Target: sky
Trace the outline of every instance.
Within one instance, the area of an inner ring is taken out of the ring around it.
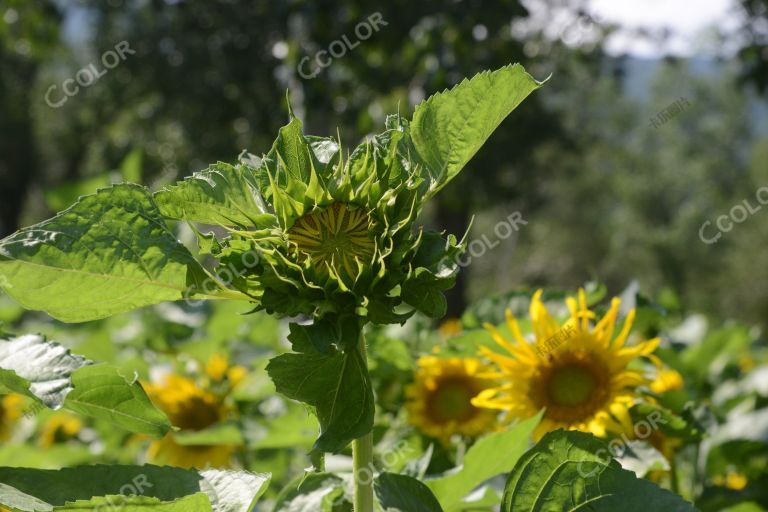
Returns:
[[[738,3],[734,0],[589,0],[589,12],[598,21],[602,20],[619,24],[623,29],[607,41],[606,49],[609,53],[616,54],[628,53],[638,57],[657,57],[667,54],[682,56],[690,56],[704,54],[713,54],[726,55],[733,51],[735,41],[731,39],[724,43],[714,37],[712,28],[716,27],[722,31],[729,32],[738,24]],[[657,31],[666,28],[672,32],[667,42],[661,45],[647,41],[637,35],[633,30],[641,28]]]

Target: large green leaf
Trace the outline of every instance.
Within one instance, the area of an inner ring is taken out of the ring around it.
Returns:
[[[426,482],[429,487],[435,494],[445,510],[450,512],[458,509],[462,498],[475,488],[490,478],[510,471],[529,445],[530,435],[541,420],[541,412],[538,415],[523,421],[503,432],[493,433],[477,441],[466,453],[463,465],[458,471]]]
[[[103,512],[107,510],[118,512],[214,512],[213,508],[208,497],[203,493],[197,493],[171,501],[162,501],[156,498],[150,498],[139,496],[114,496],[96,497],[89,500],[80,500],[50,509],[54,512],[62,511],[71,512]]]
[[[321,353],[314,346],[305,326],[291,324],[291,339],[295,353],[284,354],[270,360],[267,370],[278,391],[288,397],[308,404],[314,408],[321,427],[321,434],[315,444],[315,448],[327,452],[338,452],[344,449],[349,442],[366,434],[373,428],[374,398],[366,363],[357,349],[339,351],[331,347],[327,353]]]
[[[485,71],[468,80],[463,81],[452,89],[432,96],[416,107],[411,126],[411,135],[415,148],[426,165],[432,181],[430,193],[436,192],[456,175],[477,152],[503,120],[532,92],[543,84],[534,79],[517,63],[491,72]]]
[[[151,510],[182,512],[249,512],[268,485],[270,475],[236,471],[207,470],[199,471],[178,468],[154,466],[97,465],[55,470],[44,470],[21,468],[0,468],[0,504],[24,512],[44,510],[90,510],[96,504],[117,504],[113,510],[138,511],[150,510],[149,505],[154,503],[156,508]],[[186,498],[190,509],[170,507],[171,502]],[[120,500],[126,500],[126,509],[120,504]],[[199,494],[205,499],[189,498]],[[125,498],[136,496],[133,500]]]
[[[559,430],[546,434],[538,444],[521,458],[511,473],[507,482],[501,512],[555,511],[634,512],[662,511],[667,512],[694,512],[695,508],[680,497],[646,480],[639,479],[630,471],[625,470],[615,461],[610,458],[607,444],[587,433]]]
[[[434,495],[428,487],[418,480],[409,476],[390,473],[381,473],[376,479],[374,484],[376,495],[382,507],[388,512],[444,512]]]
[[[158,191],[154,196],[163,215],[167,217],[214,225],[243,226],[264,228],[274,224],[275,218],[268,212],[251,171],[244,165],[235,166],[224,163],[217,163],[202,171],[196,173],[182,181]]]
[[[161,437],[171,428],[167,416],[153,405],[135,376],[129,381],[121,375],[117,368],[109,365],[98,364],[84,367],[74,373],[72,377],[73,389],[66,398],[64,406],[68,409],[81,414],[109,421],[129,431]]]
[[[76,204],[53,218],[21,230],[0,242],[0,278],[5,276],[6,292],[28,309],[41,310],[62,321],[77,322],[97,319],[159,302],[182,299],[190,284],[201,281],[202,269],[190,253],[170,232],[148,190],[142,186],[124,184],[101,190],[95,194],[81,198]]]
[[[117,368],[103,364],[93,365],[83,357],[72,354],[59,344],[47,341],[41,335],[25,335],[20,337],[0,339],[0,387],[26,395],[53,409],[64,407],[75,412],[111,422],[130,431],[161,437],[172,427],[165,415],[154,406],[135,377],[129,381],[121,375]]]
[[[46,341],[42,335],[29,335],[7,338],[0,338],[0,385],[11,391],[26,395],[38,400],[48,407],[56,410],[61,407],[67,394],[72,391],[71,375],[78,369],[91,363],[83,357],[71,354],[66,348],[56,343]]]

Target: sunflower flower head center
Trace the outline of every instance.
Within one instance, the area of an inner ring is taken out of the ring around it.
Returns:
[[[222,397],[208,390],[198,386],[196,382],[185,377],[170,375],[162,385],[149,384],[146,388],[150,397],[167,415],[172,424],[182,430],[200,431],[222,420],[226,415],[227,410]]]
[[[418,368],[414,376],[414,382],[406,388],[407,401],[406,406],[410,422],[425,434],[446,443],[455,435],[473,438],[496,429],[498,425],[498,414],[494,411],[477,407],[471,402],[475,397],[490,386],[490,381],[479,375],[488,368],[479,360],[472,358],[421,356],[417,362]]]
[[[79,434],[83,427],[82,423],[77,417],[71,416],[66,413],[58,413],[50,418],[44,426],[41,432],[39,442],[40,446],[44,448],[50,448],[53,444],[65,443],[74,438]]]
[[[430,407],[432,415],[439,421],[464,420],[474,415],[477,411],[475,407],[471,404],[471,400],[475,394],[471,383],[458,379],[451,379],[440,383],[430,398]]]
[[[376,247],[369,228],[372,219],[361,209],[353,209],[342,203],[335,203],[326,208],[300,217],[288,231],[288,238],[297,253],[308,259],[312,265],[321,270],[329,268],[352,277],[358,273],[358,262],[365,265],[371,260]]]
[[[213,400],[208,399],[204,396],[194,396],[188,398],[188,400],[172,414],[174,420],[174,424],[184,430],[190,430],[197,431],[202,430],[218,422],[222,416],[220,408]]]
[[[538,374],[530,383],[530,398],[537,408],[547,408],[546,416],[555,421],[570,424],[583,422],[600,410],[609,405],[610,372],[599,356],[590,352],[576,351],[563,354],[551,364],[540,367]]]
[[[567,366],[562,368],[555,370],[550,377],[548,385],[548,391],[550,400],[556,404],[562,406],[571,407],[584,405],[590,401],[596,388],[597,383],[595,378],[591,371],[584,367],[580,366]]]

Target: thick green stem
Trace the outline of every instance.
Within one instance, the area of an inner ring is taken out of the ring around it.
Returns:
[[[373,457],[373,442],[372,431],[364,436],[353,441],[352,445],[353,455],[354,497],[354,512],[373,512],[373,478],[374,474]],[[362,358],[363,363],[367,366],[367,358],[365,342],[363,335],[361,333],[359,348]]]

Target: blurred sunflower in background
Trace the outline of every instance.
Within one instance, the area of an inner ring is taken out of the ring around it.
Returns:
[[[677,391],[683,389],[684,385],[683,378],[681,374],[675,370],[670,368],[660,368],[655,378],[650,385],[650,390],[656,394],[660,395],[672,391]]]
[[[22,416],[22,406],[25,400],[21,395],[13,394],[0,397],[0,441],[5,441],[10,437],[12,425]]]
[[[150,398],[168,417],[172,425],[180,429],[179,434],[202,431],[219,423],[230,417],[234,410],[228,403],[229,394],[245,378],[246,370],[238,366],[230,367],[225,356],[216,353],[207,363],[205,369],[206,378],[200,384],[191,378],[172,374],[168,375],[158,383],[145,384],[145,388]],[[230,444],[182,444],[175,433],[171,432],[161,439],[151,443],[148,450],[148,458],[153,462],[188,468],[221,467],[229,467],[237,446]]]
[[[545,409],[544,415],[534,434],[537,440],[546,433],[559,428],[589,432],[604,438],[608,432],[631,434],[633,429],[629,409],[639,398],[638,388],[652,383],[641,370],[629,366],[638,358],[645,357],[660,365],[653,352],[660,342],[658,338],[632,345],[627,344],[635,313],[630,311],[619,333],[614,336],[620,304],[619,298],[614,298],[607,313],[598,322],[594,312],[587,308],[586,297],[582,288],[577,299],[570,297],[565,300],[571,316],[560,326],[541,301],[542,290],[537,290],[532,299],[529,310],[534,338],[529,341],[522,335],[517,321],[510,311],[506,312],[507,327],[515,340],[509,341],[493,325],[485,324],[494,340],[507,354],[498,353],[484,346],[480,352],[497,366],[487,376],[498,380],[500,385],[481,392],[472,402],[475,406],[507,411],[509,416],[522,419],[530,417]]]
[[[67,442],[72,439],[75,439],[83,428],[83,422],[77,417],[66,412],[57,412],[45,421],[39,435],[38,442],[39,446],[44,449],[49,448],[55,444]]]
[[[457,318],[448,318],[442,322],[438,328],[438,332],[439,336],[443,339],[447,339],[458,335],[463,331],[463,324],[461,320]]]
[[[239,385],[246,376],[247,372],[246,368],[239,366],[230,366],[228,360],[224,355],[217,353],[212,356],[208,361],[205,368],[205,373],[208,380],[209,386],[220,385],[226,385],[233,388]]]
[[[674,369],[662,367],[658,369],[655,379],[649,385],[650,390],[657,395],[662,395],[669,392],[681,391],[684,387],[684,383],[682,375]],[[654,429],[648,437],[647,441],[661,453],[668,461],[672,461],[676,453],[684,444],[683,439],[669,435],[662,430],[658,429]],[[655,402],[654,398],[649,398],[649,401]]]
[[[474,358],[442,358],[435,356],[422,356],[418,361],[413,383],[406,387],[406,408],[410,422],[422,432],[447,444],[452,436],[457,435],[473,438],[498,428],[497,412],[479,408],[472,404],[472,398],[495,384],[480,375],[490,370],[479,360]]]
[[[718,475],[713,478],[713,483],[718,486],[725,487],[732,490],[739,491],[745,488],[749,482],[747,477],[742,473],[730,468],[725,475]]]

